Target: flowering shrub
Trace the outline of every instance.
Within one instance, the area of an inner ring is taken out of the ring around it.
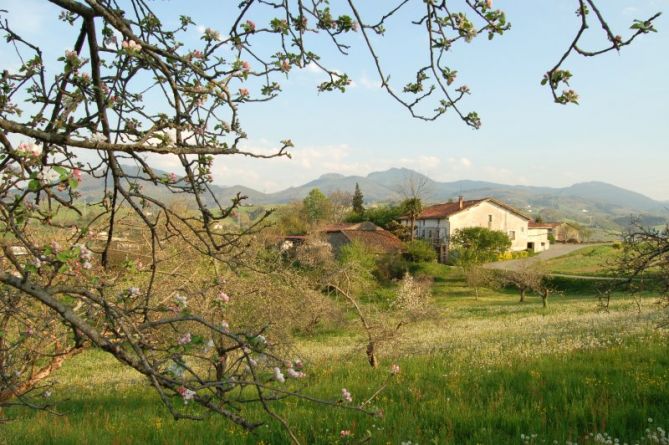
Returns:
[[[404,277],[400,282],[397,291],[397,295],[394,301],[392,302],[391,307],[402,310],[412,317],[418,317],[425,314],[429,307],[429,299],[431,295],[431,280],[425,278],[417,279],[407,272]]]

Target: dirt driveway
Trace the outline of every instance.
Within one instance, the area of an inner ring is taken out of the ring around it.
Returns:
[[[592,246],[596,244],[552,244],[549,249],[531,257],[512,260],[501,261],[485,264],[486,268],[511,271],[516,270],[525,264],[530,264],[535,262],[539,262],[566,255],[580,249]]]

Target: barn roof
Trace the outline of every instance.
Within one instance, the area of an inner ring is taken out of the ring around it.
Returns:
[[[402,241],[390,232],[378,226],[371,222],[354,223],[333,224],[322,227],[321,231],[329,234],[340,233],[351,242],[358,242],[364,245],[374,253],[381,254],[392,253],[400,251],[404,248]]]
[[[365,245],[374,253],[382,254],[400,252],[403,248],[403,243],[394,234],[382,229],[374,231],[354,230],[342,230],[341,233],[352,242],[358,242]]]

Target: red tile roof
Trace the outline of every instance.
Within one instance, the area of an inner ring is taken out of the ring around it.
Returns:
[[[390,232],[378,226],[371,222],[366,221],[358,223],[346,223],[326,225],[320,229],[321,232],[330,233],[334,233],[338,232],[344,235],[348,240],[352,242],[356,241],[362,243],[374,253],[380,254],[393,253],[400,251],[404,248],[402,241]]]
[[[539,228],[552,229],[560,225],[560,223],[539,223],[532,221],[531,220],[528,224],[528,228]]]
[[[469,200],[463,201],[463,205],[461,209],[459,201],[434,205],[425,208],[420,214],[417,219],[441,219],[446,218],[456,213],[480,203],[486,199],[481,199],[479,200]]]
[[[346,230],[361,231],[384,231],[384,229],[378,226],[371,222],[367,221],[356,223],[349,223],[329,224],[324,226],[320,228],[320,231],[328,233],[331,232],[337,232]]]
[[[417,218],[417,220],[428,219],[443,219],[448,218],[453,215],[484,202],[490,202],[509,211],[525,219],[530,220],[528,217],[516,209],[504,203],[493,198],[482,198],[484,199],[472,200],[466,200],[462,202],[462,208],[460,208],[460,204],[458,201],[454,202],[434,205],[425,208]],[[402,216],[401,219],[408,219],[408,216]]]
[[[521,212],[506,204],[493,198],[484,198],[482,199],[474,199],[467,201],[462,201],[462,208],[460,208],[460,204],[458,201],[452,202],[448,202],[444,204],[437,204],[432,206],[426,207],[416,219],[444,219],[463,211],[475,206],[485,201],[490,202],[509,211],[509,212],[514,213],[522,218],[529,220],[529,218]],[[406,215],[400,219],[409,219]]]
[[[352,242],[358,242],[365,245],[374,253],[382,254],[391,253],[395,253],[403,250],[403,244],[401,240],[391,233],[383,229],[374,231],[356,230],[344,230],[340,232]]]

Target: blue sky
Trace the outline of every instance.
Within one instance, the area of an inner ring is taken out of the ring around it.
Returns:
[[[290,138],[296,143],[293,159],[265,160],[222,158],[215,163],[215,181],[221,185],[243,184],[266,192],[300,184],[329,172],[361,175],[391,167],[411,167],[438,180],[478,179],[513,184],[560,186],[597,179],[641,192],[657,199],[669,200],[669,134],[668,115],[669,87],[665,79],[669,70],[669,0],[607,0],[599,2],[615,32],[625,35],[633,18],[645,18],[660,10],[665,13],[657,22],[660,33],[643,36],[619,54],[612,53],[593,59],[573,58],[564,65],[574,73],[573,87],[581,94],[581,105],[564,107],[553,103],[548,90],[539,84],[543,73],[556,62],[577,29],[576,0],[556,0],[536,2],[496,0],[495,6],[504,9],[512,26],[511,31],[489,43],[485,37],[469,45],[463,44],[453,51],[451,66],[459,70],[459,81],[468,85],[474,93],[466,99],[465,110],[476,110],[483,118],[483,127],[476,132],[451,115],[430,124],[415,120],[378,87],[378,77],[358,35],[351,38],[351,55],[345,59],[326,47],[320,54],[327,64],[348,73],[355,82],[347,93],[317,94],[315,86],[324,76],[309,69],[293,72],[282,82],[284,94],[271,103],[243,106],[242,123],[249,136],[247,147],[265,151],[282,139]],[[39,39],[45,39],[55,55],[72,45],[74,31],[55,21],[54,10],[45,0],[0,0],[0,9],[8,9],[16,18],[15,28]],[[389,23],[389,34],[378,46],[387,70],[401,87],[425,54],[424,36],[407,21],[409,14]],[[155,2],[157,13],[166,20],[181,14],[191,15],[198,24],[223,30],[230,10],[222,1],[172,0]],[[373,19],[387,0],[365,1],[364,14]],[[163,156],[154,161],[167,170],[175,164],[173,160]],[[3,45],[0,55],[8,64],[9,57]],[[254,18],[259,24],[268,17],[259,15]],[[197,30],[193,30],[193,42],[198,40]]]

